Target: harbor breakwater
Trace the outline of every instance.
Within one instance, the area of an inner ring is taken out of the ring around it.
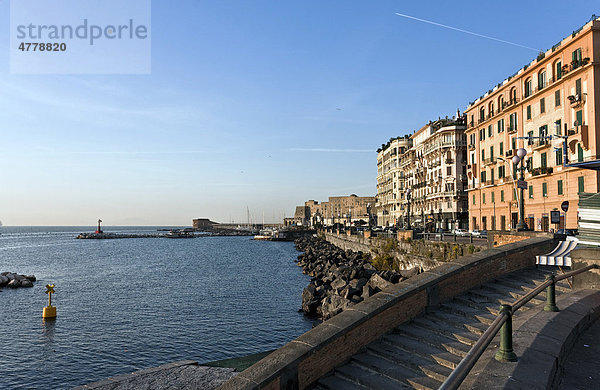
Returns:
[[[4,287],[13,288],[18,288],[20,287],[29,288],[33,287],[33,283],[36,279],[35,275],[22,275],[11,272],[2,272],[0,275],[0,288]]]
[[[297,265],[301,267],[304,273],[312,277],[308,286],[302,292],[302,311],[307,315],[327,320],[345,309],[358,303],[391,285],[399,282],[419,273],[419,267],[399,272],[389,271],[379,271],[371,264],[370,255],[359,251],[343,250],[324,240],[314,237],[302,238],[295,241],[297,250],[304,253],[298,256]]]

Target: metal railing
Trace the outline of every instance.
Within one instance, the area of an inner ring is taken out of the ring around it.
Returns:
[[[441,390],[451,390],[458,389],[473,367],[492,341],[498,332],[501,332],[499,351],[495,354],[495,359],[501,362],[512,362],[517,361],[517,357],[512,348],[512,321],[513,313],[523,306],[545,289],[547,290],[546,295],[546,304],[544,307],[544,311],[556,312],[560,310],[556,307],[555,290],[555,283],[559,281],[593,269],[600,268],[597,264],[593,264],[580,269],[565,273],[558,276],[551,274],[546,276],[546,280],[528,293],[514,302],[512,305],[503,304],[497,317],[469,351],[466,355],[438,389]]]

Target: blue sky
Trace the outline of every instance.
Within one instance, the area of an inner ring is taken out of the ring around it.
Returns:
[[[414,131],[430,119],[453,114],[535,57],[537,52],[396,16],[401,13],[545,50],[590,19],[593,12],[600,14],[597,2],[479,2],[327,1],[320,0],[276,1],[152,1],[152,73],[148,75],[13,75],[9,73],[9,1],[1,0],[0,14],[4,21],[0,36],[0,220],[6,225],[91,225],[98,217],[111,225],[190,225],[193,217],[206,217],[222,222],[246,220],[246,206],[255,220],[278,221],[307,199],[326,200],[327,196],[351,194],[372,195],[376,194],[376,149],[390,138]]]

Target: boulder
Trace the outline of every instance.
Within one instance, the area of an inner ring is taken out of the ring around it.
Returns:
[[[323,319],[326,320],[334,316],[342,311],[348,307],[352,304],[349,300],[342,297],[336,295],[332,295],[324,299],[321,306],[321,310]]]
[[[21,285],[20,281],[16,279],[11,279],[7,286],[7,287],[12,288],[17,288],[21,286]]]
[[[20,282],[20,286],[25,288],[29,288],[33,287],[33,282],[31,280],[27,279],[22,279]]]
[[[419,268],[417,267],[413,267],[413,268],[406,270],[400,270],[400,275],[404,278],[409,278],[418,274],[419,272]]]
[[[10,280],[4,275],[0,275],[0,287],[2,287],[6,286],[9,282]]]
[[[378,291],[384,290],[384,289],[392,284],[392,283],[386,280],[379,275],[378,274],[374,274],[369,280],[369,285],[374,289]]]
[[[368,284],[367,284],[364,286],[363,287],[361,296],[365,299],[375,294],[376,294],[377,291]]]

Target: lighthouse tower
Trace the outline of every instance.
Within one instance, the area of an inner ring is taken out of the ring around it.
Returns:
[[[101,229],[101,225],[100,225],[102,221],[101,219],[98,219],[98,223],[96,232],[94,233],[98,234],[102,234],[104,232]]]

